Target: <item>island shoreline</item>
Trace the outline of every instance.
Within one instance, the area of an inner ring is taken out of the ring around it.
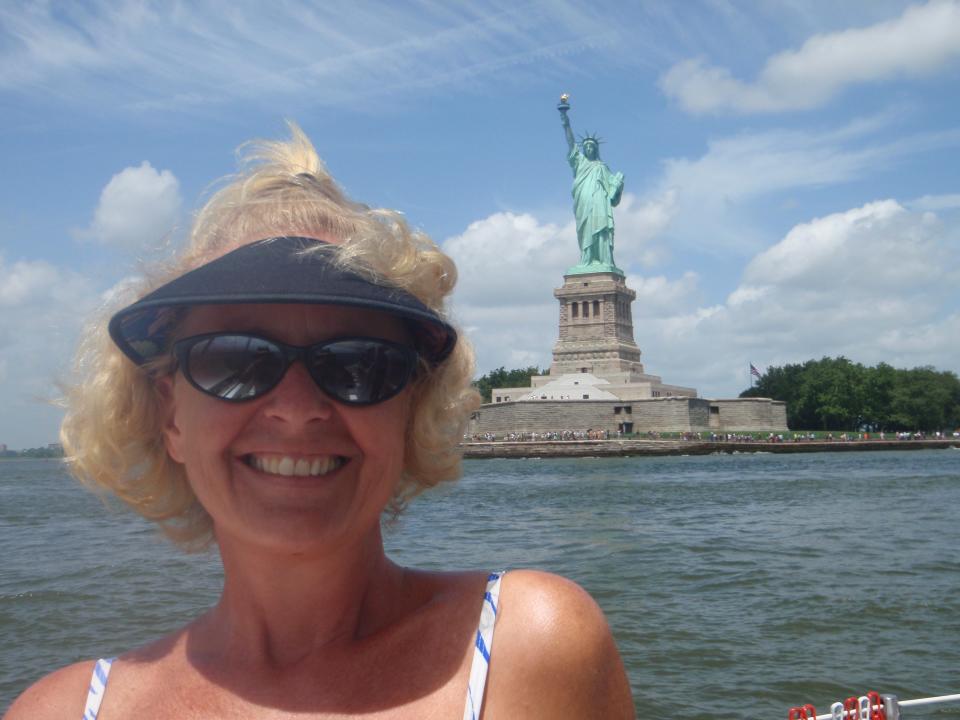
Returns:
[[[781,442],[757,441],[722,441],[633,439],[469,442],[461,445],[465,459],[599,457],[668,456],[749,453],[797,453],[911,450],[960,448],[960,438],[937,440],[926,439],[920,440],[785,441]]]

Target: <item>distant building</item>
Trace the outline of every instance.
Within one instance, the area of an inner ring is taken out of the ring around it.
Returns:
[[[469,430],[470,434],[600,430],[625,434],[652,431],[692,432],[771,431],[787,431],[785,403],[765,398],[702,399],[694,388],[664,383],[659,376],[646,374],[640,360],[641,352],[634,339],[631,305],[637,294],[626,285],[623,274],[615,272],[579,273],[565,275],[563,287],[553,291],[560,304],[558,340],[554,347],[550,374],[532,377],[529,388],[493,388],[491,402],[482,406],[473,416]]]

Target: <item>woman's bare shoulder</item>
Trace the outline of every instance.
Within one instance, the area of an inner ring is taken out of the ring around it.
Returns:
[[[56,719],[82,716],[95,662],[90,660],[72,664],[46,675],[29,687],[17,698],[4,716],[2,720],[37,720]]]
[[[41,720],[82,716],[93,676],[96,660],[86,660],[69,665],[44,676],[24,691],[13,703],[1,720]],[[177,644],[182,643],[188,626],[123,654],[116,659],[133,661],[125,669],[135,668],[149,669],[150,665],[170,656]]]
[[[616,720],[634,717],[634,707],[624,667],[604,614],[592,597],[576,583],[557,575],[531,570],[509,571],[502,581],[499,612],[495,633],[485,705],[485,718],[492,720],[500,717],[589,718]]]

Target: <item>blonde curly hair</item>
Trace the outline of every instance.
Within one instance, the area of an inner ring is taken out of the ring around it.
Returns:
[[[66,414],[60,433],[71,473],[91,489],[111,493],[146,518],[157,522],[167,536],[188,550],[205,547],[212,541],[212,521],[190,488],[184,468],[168,456],[163,439],[160,397],[155,384],[156,374],[171,371],[166,358],[138,367],[117,348],[108,335],[107,320],[118,309],[185,273],[250,242],[277,235],[303,235],[336,238],[340,244],[339,261],[351,269],[403,288],[449,321],[443,306],[457,279],[454,262],[425,234],[411,229],[399,213],[350,201],[327,171],[308,138],[294,123],[288,123],[292,135],[289,141],[254,141],[241,148],[242,170],[233,181],[214,194],[196,217],[186,248],[168,262],[154,266],[140,282],[133,284],[84,330],[75,362],[76,381],[65,389]],[[411,415],[406,432],[404,471],[388,510],[396,514],[420,491],[460,475],[461,458],[458,448],[469,415],[479,404],[479,396],[470,384],[474,368],[473,350],[461,334],[451,354],[435,368],[423,363],[412,389]]]

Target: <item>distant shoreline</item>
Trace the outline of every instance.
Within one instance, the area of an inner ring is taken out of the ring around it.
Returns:
[[[672,439],[641,439],[518,441],[467,442],[460,445],[465,459],[595,457],[666,456],[754,453],[788,454],[797,453],[909,450],[960,448],[960,437],[937,440],[878,440],[788,441],[779,442],[757,441],[711,441]],[[64,460],[63,456],[40,457],[30,456],[0,456],[0,462],[18,460]]]
[[[11,455],[0,456],[0,462],[7,461],[41,460],[53,460],[64,461],[65,459],[64,455],[48,456]]]
[[[611,457],[700,455],[746,453],[793,453],[908,450],[960,448],[960,438],[938,440],[881,440],[769,442],[761,441],[745,441],[653,440],[639,439],[528,441],[469,442],[461,445],[466,459],[499,458]]]

